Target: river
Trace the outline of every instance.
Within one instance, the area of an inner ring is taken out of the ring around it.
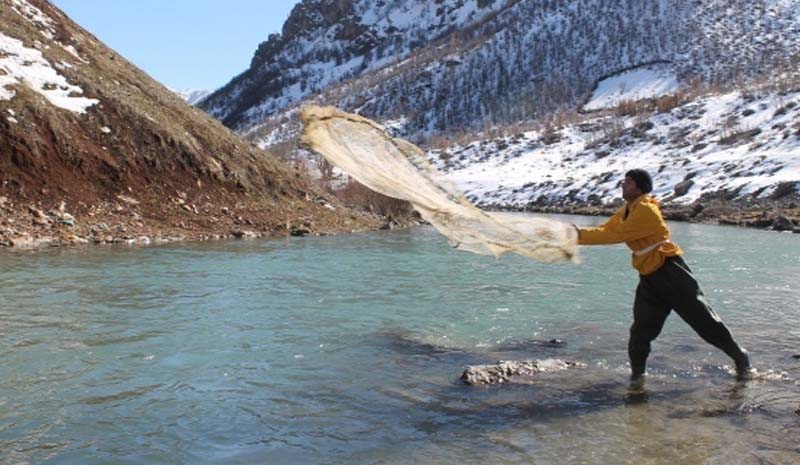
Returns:
[[[759,374],[755,380],[736,382],[727,357],[704,343],[674,313],[654,346],[645,391],[629,389],[626,344],[636,277],[624,246],[582,247],[582,263],[549,265],[510,255],[498,260],[455,250],[431,228],[285,240],[220,242],[144,247],[100,247],[0,253],[0,464],[565,464],[797,464],[800,456],[800,236],[740,228],[676,223],[670,226],[712,305],[747,349]],[[457,379],[466,366],[497,361],[550,358],[578,361],[584,366],[498,386],[466,386]],[[590,225],[599,219],[574,217],[566,220]]]

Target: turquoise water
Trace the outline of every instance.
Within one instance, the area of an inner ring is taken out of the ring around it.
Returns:
[[[510,255],[500,260],[453,250],[431,228],[330,237],[131,248],[119,247],[3,253],[0,257],[0,464],[489,464],[699,464],[800,463],[800,358],[800,253],[800,235],[702,225],[672,224],[673,232],[712,304],[750,354],[762,377],[745,383],[734,381],[727,358],[703,342],[674,314],[656,342],[645,392],[628,389],[626,343],[636,277],[623,246],[582,248],[583,264],[546,265]],[[502,360],[547,358],[577,360],[586,366],[499,386],[468,387],[457,380],[465,366]],[[597,219],[568,218],[590,224]]]

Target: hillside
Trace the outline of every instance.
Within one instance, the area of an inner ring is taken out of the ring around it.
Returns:
[[[708,221],[783,229],[800,227],[800,84],[793,90],[778,90],[773,85],[742,91],[708,94],[698,97],[669,94],[635,102],[628,98],[640,89],[651,90],[670,81],[661,74],[629,73],[624,87],[630,91],[614,94],[607,85],[601,85],[585,106],[602,110],[559,125],[549,124],[539,129],[458,145],[429,153],[433,163],[474,202],[486,208],[591,213],[607,213],[619,205],[621,195],[618,184],[625,171],[637,167],[647,169],[654,177],[654,195],[662,201],[670,219]],[[775,223],[781,215],[794,222],[780,224]]]
[[[0,0],[0,179],[0,244],[142,241],[161,239],[320,233],[357,229],[377,224],[378,219],[351,212],[315,187],[304,174],[244,141],[202,111],[192,107],[118,55],[45,0]]]

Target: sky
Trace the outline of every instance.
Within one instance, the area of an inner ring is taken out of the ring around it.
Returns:
[[[53,0],[53,3],[80,25],[161,83],[174,90],[207,89],[211,90],[222,86],[235,76],[246,70],[259,43],[265,41],[270,33],[280,32],[292,8],[300,0]]]

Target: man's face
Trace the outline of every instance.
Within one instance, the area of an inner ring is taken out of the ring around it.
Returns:
[[[620,184],[622,189],[622,196],[625,201],[630,201],[634,200],[639,197],[643,193],[632,178],[626,176]]]

